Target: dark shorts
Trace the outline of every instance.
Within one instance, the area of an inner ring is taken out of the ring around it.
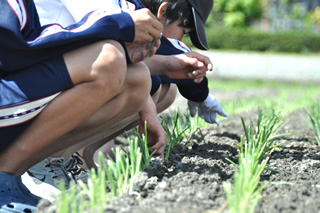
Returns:
[[[26,129],[38,114],[45,108],[47,104],[63,91],[72,88],[73,84],[66,67],[63,57],[59,56],[60,57],[53,58],[42,63],[25,69],[10,73],[5,76],[0,78],[0,152],[4,150],[17,137]]]
[[[161,83],[161,81],[160,76],[156,75],[157,76],[151,76],[152,87],[151,88],[150,95],[153,96],[157,91],[160,87]]]

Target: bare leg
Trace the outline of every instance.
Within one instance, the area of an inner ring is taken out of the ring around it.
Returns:
[[[122,87],[125,77],[127,69],[123,50],[121,45],[113,41],[108,42],[99,42],[66,54],[65,57],[66,64],[75,87],[62,93],[55,99],[44,109],[30,126],[8,149],[1,153],[0,158],[1,163],[0,167],[0,171],[16,174],[21,165],[26,164],[30,160],[30,166],[37,162],[32,160],[40,151],[43,158],[51,155],[51,154],[60,150],[59,148],[51,147],[51,151],[46,153],[40,150],[42,150],[56,139],[68,132],[86,120],[103,105],[109,102],[118,95]],[[64,144],[62,148],[66,148],[69,144]]]
[[[85,147],[83,151],[83,155],[85,163],[88,168],[95,168],[97,161],[94,160],[94,155],[101,151],[106,154],[110,154],[113,146],[109,144],[109,141],[128,130],[132,129],[132,128],[136,127],[139,122],[138,115],[133,116],[124,121],[119,123],[115,129],[119,129],[113,133],[113,134],[99,140]],[[159,89],[152,97],[156,104],[158,113],[166,109],[174,102],[176,95],[177,90],[175,85],[171,84],[163,84]]]
[[[118,95],[105,104],[96,112],[84,122],[76,128],[59,138],[43,149],[35,156],[27,162],[20,168],[20,172],[22,172],[46,157],[45,155],[53,155],[57,150],[61,150],[67,148],[65,152],[65,156],[69,156],[78,150],[93,142],[106,137],[106,135],[112,134],[113,130],[118,122],[138,112],[143,106],[146,100],[146,98],[150,89],[150,79],[149,72],[146,66],[140,62],[131,66],[128,70],[126,78],[130,78],[130,84],[134,81],[142,81],[140,85],[133,89],[129,83],[125,84]]]
[[[93,156],[93,161],[97,163],[99,162],[98,159],[99,161],[98,157],[100,152],[102,152],[103,156],[107,157],[111,157],[114,161],[115,160],[115,156],[112,151],[113,148],[115,148],[115,142],[113,138],[111,141],[110,139],[110,141],[106,143],[95,152]]]
[[[162,84],[160,95],[160,97],[157,103],[156,102],[157,112],[159,113],[163,111],[172,105],[172,104],[175,100],[177,92],[177,86],[174,84]]]
[[[84,151],[83,152],[83,156],[86,164],[89,169],[92,168],[96,168],[96,163],[94,160],[94,155],[95,153],[100,151],[99,148],[105,145],[107,146],[108,150],[104,150],[107,152],[111,152],[111,147],[105,144],[126,131],[131,129],[138,125],[139,118],[138,120],[138,115],[136,115],[132,117],[122,121],[116,126],[112,129],[114,131],[110,131],[110,134],[105,136],[105,137],[85,147]]]

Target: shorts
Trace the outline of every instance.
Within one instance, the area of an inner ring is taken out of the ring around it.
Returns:
[[[152,84],[150,94],[152,96],[156,93],[159,88],[160,88],[161,82],[160,76],[156,75],[157,76],[151,76]]]
[[[73,84],[64,61],[63,56],[56,57],[30,67],[10,73],[0,78],[0,153],[13,142],[32,122],[35,118],[47,105],[47,104],[63,91],[72,88]]]

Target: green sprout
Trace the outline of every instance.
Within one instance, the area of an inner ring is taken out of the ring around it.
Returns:
[[[165,116],[163,116],[161,121],[163,127],[166,132],[167,137],[168,141],[168,145],[165,154],[165,159],[168,160],[169,158],[170,152],[173,147],[178,144],[180,144],[184,141],[186,141],[185,144],[186,145],[188,144],[192,137],[196,132],[200,132],[202,136],[203,139],[204,137],[201,131],[201,128],[205,128],[208,127],[208,123],[197,115],[196,114],[193,118],[190,114],[190,111],[187,109],[185,114],[182,114],[178,108],[174,112],[170,112]]]
[[[320,105],[315,103],[311,106],[311,110],[312,111],[308,112],[309,118],[311,122],[312,126],[316,136],[316,141],[319,146],[320,146]]]
[[[265,188],[266,184],[259,186],[260,180],[260,176],[263,170],[264,170],[269,158],[268,157],[259,163],[254,153],[250,152],[246,143],[244,147],[245,152],[239,153],[238,163],[239,164],[233,178],[233,185],[230,183],[225,183],[223,184],[226,194],[230,213],[241,213],[254,212],[255,207],[261,197],[260,192]],[[241,137],[241,145],[243,148],[243,137]]]
[[[168,160],[169,158],[170,152],[172,148],[176,145],[181,143],[186,136],[186,132],[190,127],[189,123],[185,122],[185,121],[179,110],[175,110],[174,114],[171,113],[166,117],[162,119],[162,125],[166,133],[168,141],[167,149],[165,153],[165,159]]]
[[[249,212],[253,212],[257,203],[261,197],[260,193],[267,184],[260,185],[260,175],[265,169],[271,153],[274,149],[281,144],[273,145],[275,139],[283,135],[279,134],[275,134],[280,130],[281,123],[274,110],[272,110],[266,113],[259,112],[257,126],[254,130],[251,126],[246,126],[243,118],[241,118],[247,141],[244,143],[242,135],[241,138],[238,154],[238,165],[229,159],[226,159],[237,167],[233,180],[233,185],[230,183],[225,183],[224,187],[227,197],[230,212],[237,212],[242,213]]]
[[[118,196],[127,193],[132,193],[135,178],[139,172],[145,168],[150,162],[151,155],[149,155],[147,144],[146,131],[145,133],[145,137],[141,137],[136,131],[133,139],[128,138],[129,144],[129,150],[127,151],[118,147],[113,150],[115,161],[110,156],[107,160],[104,155],[100,152],[98,156],[98,160],[99,164],[96,170],[92,169],[90,173],[89,172],[88,184],[79,181],[77,185],[71,181],[70,188],[66,189],[64,184],[60,185],[61,192],[55,201],[57,205],[57,213],[80,212],[104,212],[108,198]]]
[[[147,141],[147,124],[145,121],[145,133],[144,137],[141,137],[137,130],[134,130],[133,133],[135,137],[132,140],[128,135],[127,137],[129,144],[129,148],[128,152],[123,149],[117,148],[113,150],[115,158],[114,161],[110,156],[107,162],[102,163],[101,165],[104,165],[104,169],[106,172],[110,187],[111,192],[113,196],[117,196],[121,195],[125,193],[132,193],[135,178],[139,172],[143,170],[150,162],[152,154],[150,155],[148,150]]]

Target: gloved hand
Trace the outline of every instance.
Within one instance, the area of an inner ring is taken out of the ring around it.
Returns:
[[[218,125],[220,124],[216,121],[216,117],[218,113],[220,116],[227,117],[228,115],[224,112],[219,103],[217,99],[213,96],[209,94],[205,101],[201,102],[196,102],[188,100],[188,107],[190,111],[191,116],[194,117],[197,112],[199,114],[197,115],[206,121],[206,122],[211,123],[215,123]]]

